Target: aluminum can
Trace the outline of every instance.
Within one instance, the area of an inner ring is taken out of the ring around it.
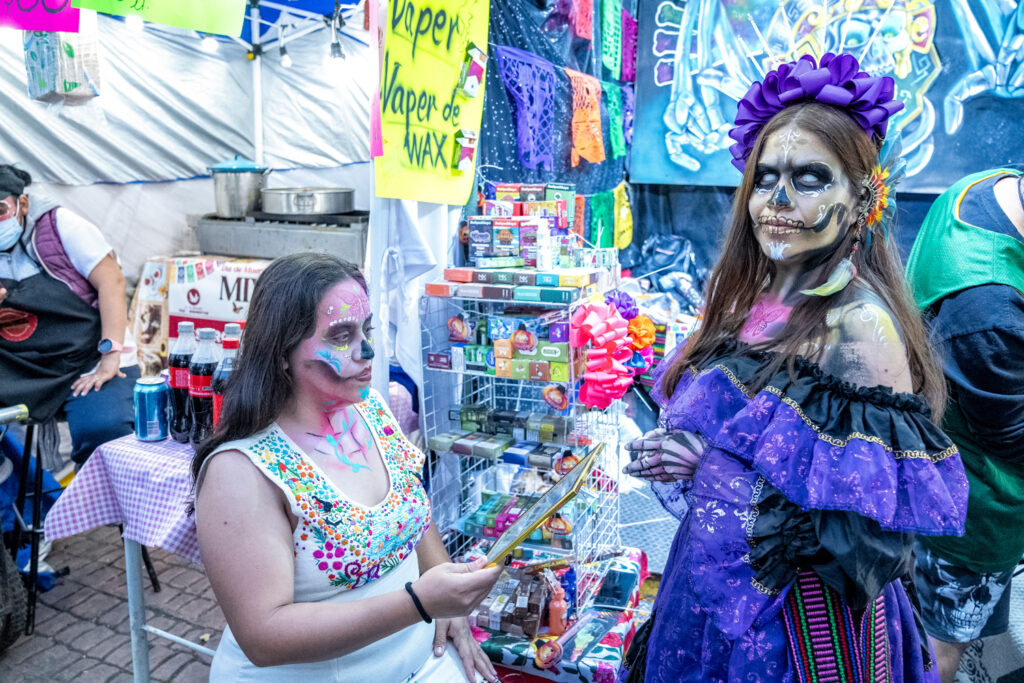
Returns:
[[[138,379],[133,389],[135,434],[140,441],[158,441],[168,438],[169,434],[168,416],[169,404],[169,389],[164,377],[146,377]]]

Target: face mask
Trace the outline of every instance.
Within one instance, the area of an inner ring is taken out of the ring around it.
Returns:
[[[0,220],[0,251],[6,251],[15,245],[20,237],[23,229],[17,217],[13,216],[6,219]]]

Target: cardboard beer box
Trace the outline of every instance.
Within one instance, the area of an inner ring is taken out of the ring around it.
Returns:
[[[225,325],[232,322],[244,323],[253,289],[259,276],[271,261],[264,260],[229,259],[199,256],[195,257],[168,259],[167,275],[168,331],[175,339],[178,322],[191,321],[197,330],[204,327],[212,328],[222,333]]]

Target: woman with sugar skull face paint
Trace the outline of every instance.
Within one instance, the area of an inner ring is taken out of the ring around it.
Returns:
[[[659,428],[629,445],[636,457],[626,471],[651,481],[664,506],[681,520],[649,624],[636,637],[620,681],[937,681],[930,650],[913,608],[913,534],[962,535],[968,486],[956,448],[936,426],[944,404],[944,385],[905,285],[890,231],[894,206],[890,190],[900,168],[884,142],[887,118],[903,106],[893,100],[893,81],[863,73],[853,56],[830,54],[780,66],[751,88],[739,104],[732,153],[744,179],[735,196],[730,230],[711,278],[703,326],[655,371],[654,397],[663,408]]]
[[[494,669],[471,634],[466,616],[490,591],[502,569],[451,563],[431,516],[430,505],[421,478],[425,457],[404,436],[381,396],[371,389],[372,313],[363,276],[355,266],[326,254],[308,253],[279,258],[262,273],[254,290],[237,365],[226,390],[221,418],[213,437],[199,446],[192,466],[197,488],[196,517],[203,562],[228,624],[211,667],[211,680],[310,681],[472,681],[497,679]]]

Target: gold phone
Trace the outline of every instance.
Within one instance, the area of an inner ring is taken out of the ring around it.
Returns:
[[[496,541],[487,555],[488,566],[496,566],[549,518],[577,495],[582,488],[597,458],[605,450],[606,444],[601,443],[582,458],[578,463],[547,491],[509,527],[503,533]]]

